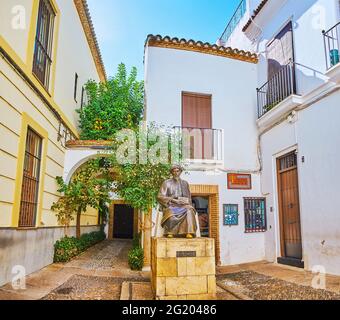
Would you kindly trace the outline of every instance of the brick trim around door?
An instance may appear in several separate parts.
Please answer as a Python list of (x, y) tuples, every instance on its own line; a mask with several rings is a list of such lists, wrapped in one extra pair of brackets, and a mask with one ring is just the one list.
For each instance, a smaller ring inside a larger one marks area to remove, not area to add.
[(210, 237), (215, 240), (215, 246), (216, 264), (221, 266), (220, 251), (220, 246), (219, 225), (219, 221), (220, 217), (219, 210), (219, 189), (218, 185), (190, 185), (190, 190), (193, 196), (204, 196), (209, 198), (209, 231)]

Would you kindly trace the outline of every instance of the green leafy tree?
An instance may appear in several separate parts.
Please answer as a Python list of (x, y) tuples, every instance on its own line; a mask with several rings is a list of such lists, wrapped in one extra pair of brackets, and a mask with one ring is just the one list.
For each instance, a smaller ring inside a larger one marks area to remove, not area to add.
[[(170, 170), (172, 163), (181, 164), (181, 153), (176, 154), (173, 149), (180, 150), (180, 146), (179, 139), (175, 137), (171, 128), (168, 128), (151, 123), (142, 130), (131, 130), (131, 134), (136, 137), (129, 142), (113, 140), (113, 155), (110, 160), (114, 167), (115, 175), (114, 184), (116, 193), (129, 204), (133, 207), (147, 213), (157, 205), (157, 196), (161, 185), (163, 181), (171, 177)], [(117, 160), (117, 154), (122, 152), (119, 148), (125, 143), (125, 155), (132, 163), (123, 163)], [(136, 156), (129, 159), (127, 154), (128, 152)]]
[(113, 135), (119, 130), (127, 128), (133, 128), (137, 127), (143, 116), (144, 104), (144, 82), (137, 80), (137, 69), (133, 68), (128, 76), (125, 64), (120, 64), (116, 75), (105, 83), (97, 83), (93, 81), (88, 82), (86, 86), (86, 90), (88, 98), (88, 104), (78, 111), (80, 115), (81, 140), (111, 140)]
[(80, 233), (81, 217), (82, 213), (86, 212), (88, 207), (92, 207), (100, 211), (102, 204), (110, 201), (109, 195), (112, 185), (110, 174), (108, 166), (104, 165), (102, 159), (96, 159), (88, 162), (77, 171), (73, 177), (70, 183), (66, 184), (61, 177), (57, 177), (56, 179), (59, 186), (59, 191), (62, 195), (57, 202), (52, 205), (52, 210), (56, 212), (57, 217), (60, 224), (68, 227), (75, 217), (76, 215), (76, 237), (80, 239)]

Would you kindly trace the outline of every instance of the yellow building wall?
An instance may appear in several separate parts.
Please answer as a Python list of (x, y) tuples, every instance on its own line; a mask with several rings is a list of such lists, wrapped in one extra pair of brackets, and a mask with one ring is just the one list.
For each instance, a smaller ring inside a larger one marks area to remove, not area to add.
[(0, 6), (1, 6), (0, 15), (0, 35), (7, 39), (10, 45), (24, 62), (27, 60), (27, 51), (28, 41), (30, 29), (30, 25), (34, 4), (35, 6), (35, 0), (2, 0)]
[[(77, 127), (78, 115), (75, 110), (81, 108), (81, 87), (84, 86), (89, 79), (100, 81), (96, 69), (86, 37), (73, 1), (55, 0), (61, 12), (65, 13), (60, 15), (59, 40), (57, 48), (57, 53), (55, 81), (55, 90), (53, 94), (55, 100), (58, 105), (62, 106), (63, 111), (67, 117)], [(75, 72), (78, 76), (78, 91), (76, 101), (74, 98), (74, 88)], [(70, 69), (74, 72), (69, 72)]]
[[(7, 64), (3, 59), (0, 59), (0, 138), (0, 227), (16, 227), (16, 221), (12, 221), (15, 216), (14, 209), (15, 197), (21, 189), (16, 186), (18, 178), (17, 176), (22, 176), (22, 171), (18, 172), (18, 158), (24, 153), (24, 149), (19, 148), (22, 135), (22, 127), (23, 119), (25, 115), (37, 122), (47, 133), (47, 143), (45, 165), (41, 170), (44, 176), (42, 188), (42, 208), (38, 216), (42, 217), (38, 223), (37, 227), (52, 226), (59, 226), (54, 212), (50, 209), (53, 203), (57, 201), (59, 196), (58, 191), (58, 186), (55, 179), (56, 176), (62, 176), (64, 169), (64, 156), (66, 150), (57, 139), (59, 124), (57, 120), (29, 87), (25, 83)], [(98, 220), (98, 214), (97, 210), (90, 208), (82, 218), (82, 225), (96, 225)]]
[[(12, 65), (0, 53), (0, 228), (17, 227), (20, 203), (23, 159), (27, 125), (35, 125), (39, 134), (44, 137), (44, 156), (41, 169), (41, 182), (36, 227), (45, 227), (58, 226), (58, 222), (54, 212), (50, 209), (53, 202), (57, 201), (59, 196), (55, 176), (63, 176), (65, 149), (58, 140), (59, 121), (52, 112), (37, 94), (18, 73)], [(48, 92), (39, 84), (32, 72), (33, 49), (38, 5), (40, 0), (7, 0), (0, 3), (0, 46), (29, 78), (45, 98), (61, 115), (63, 119), (76, 134), (77, 119), (75, 115), (75, 109), (80, 107), (79, 100), (76, 104), (73, 99), (74, 79), (75, 72), (79, 72), (83, 82), (89, 79), (99, 80), (95, 65), (72, 0), (52, 0), (53, 5), (57, 8), (57, 16), (55, 28), (54, 59), (54, 65), (51, 72), (51, 82), (54, 87)], [(25, 8), (25, 22), (26, 28), (22, 30), (13, 29), (11, 24), (13, 17), (12, 10), (20, 6)], [(68, 45), (83, 50), (74, 55), (74, 59), (81, 55), (80, 63), (75, 65), (64, 63), (70, 52), (64, 48)], [(97, 225), (98, 219), (98, 212), (91, 208), (82, 218), (82, 225)], [(77, 90), (81, 93), (81, 82)], [(63, 84), (63, 76), (67, 80)]]

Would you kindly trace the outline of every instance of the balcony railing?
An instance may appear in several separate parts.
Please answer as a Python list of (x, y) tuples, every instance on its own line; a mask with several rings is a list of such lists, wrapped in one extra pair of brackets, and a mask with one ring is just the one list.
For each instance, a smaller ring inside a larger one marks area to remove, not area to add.
[(327, 31), (323, 31), (324, 39), (325, 51), (327, 70), (340, 63), (340, 54), (339, 56), (340, 50), (340, 22)]
[(220, 39), (223, 43), (226, 43), (237, 26), (245, 14), (247, 10), (247, 2), (246, 0), (242, 0), (231, 19), (228, 24)]
[(211, 161), (220, 162), (223, 160), (223, 130), (219, 129), (192, 128), (190, 127), (174, 127), (175, 136), (179, 138), (181, 149), (181, 153), (184, 160), (207, 160)]
[(260, 118), (292, 94), (296, 94), (295, 73), (295, 66), (294, 62), (290, 62), (284, 66), (266, 83), (262, 87), (257, 89), (258, 113), (258, 117)]

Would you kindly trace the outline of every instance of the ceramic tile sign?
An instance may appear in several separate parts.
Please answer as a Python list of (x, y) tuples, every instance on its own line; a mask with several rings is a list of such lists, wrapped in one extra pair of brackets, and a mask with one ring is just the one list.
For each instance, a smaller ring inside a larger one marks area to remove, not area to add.
[(228, 176), (228, 189), (243, 190), (251, 190), (252, 188), (251, 174), (243, 174), (229, 173)]
[(223, 206), (223, 210), (224, 214), (223, 217), (224, 225), (227, 226), (237, 226), (239, 223), (239, 216), (238, 205), (236, 204), (224, 204)]

